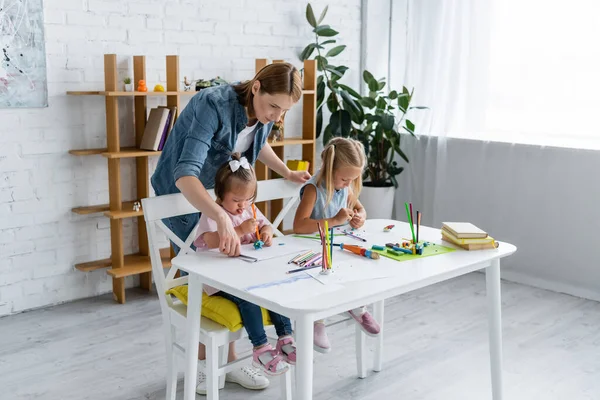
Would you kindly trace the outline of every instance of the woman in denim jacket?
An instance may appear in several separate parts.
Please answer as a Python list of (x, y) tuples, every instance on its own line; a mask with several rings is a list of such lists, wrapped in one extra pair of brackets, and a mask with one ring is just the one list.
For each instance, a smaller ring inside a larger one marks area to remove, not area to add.
[[(220, 240), (219, 247), (220, 251), (231, 256), (240, 255), (240, 241), (229, 218), (221, 207), (212, 200), (207, 191), (214, 187), (215, 175), (220, 166), (230, 160), (232, 152), (241, 153), (252, 164), (259, 160), (272, 170), (287, 179), (303, 184), (311, 175), (304, 171), (292, 171), (280, 160), (266, 141), (273, 124), (300, 99), (302, 92), (302, 82), (298, 70), (290, 63), (273, 63), (260, 70), (252, 80), (236, 85), (224, 85), (204, 89), (194, 96), (180, 114), (166, 142), (151, 181), (156, 196), (181, 192), (192, 205), (216, 222)], [(268, 379), (247, 366), (227, 374), (227, 380), (238, 383), (249, 389), (262, 389), (269, 385)], [(164, 222), (184, 242), (199, 219), (199, 213), (170, 218)], [(201, 372), (197, 389), (198, 394), (206, 394), (205, 383)], [(229, 361), (236, 359), (234, 343), (230, 343)], [(204, 345), (199, 346), (199, 359), (205, 359)], [(178, 248), (173, 245), (177, 253)]]

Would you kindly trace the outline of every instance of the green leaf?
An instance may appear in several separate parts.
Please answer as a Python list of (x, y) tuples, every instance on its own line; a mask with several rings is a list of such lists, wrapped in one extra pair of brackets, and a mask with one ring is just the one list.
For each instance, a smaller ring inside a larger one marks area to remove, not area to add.
[(337, 77), (342, 77), (343, 75), (343, 74), (339, 72), (336, 68), (336, 67), (329, 65), (328, 65), (324, 68), (329, 71), (334, 75), (339, 76)]
[(328, 10), (328, 6), (326, 6), (322, 12), (318, 20), (317, 24), (320, 24), (323, 20), (325, 17)]
[(337, 102), (336, 102), (334, 97), (335, 95), (332, 91), (328, 96), (326, 104), (330, 112), (333, 112), (337, 110), (338, 108)]
[(365, 70), (363, 72), (363, 78), (365, 82), (365, 83), (370, 84), (368, 83), (375, 80), (373, 76), (369, 71)]
[(304, 48), (300, 55), (301, 62), (302, 61), (309, 59), (316, 47), (317, 46), (313, 43), (311, 43)]
[(400, 96), (398, 99), (398, 106), (402, 112), (406, 113), (408, 105), (409, 105), (409, 100), (407, 96)]
[(395, 150), (408, 164), (409, 162), (408, 157), (406, 155), (400, 148), (399, 145)]
[(322, 45), (330, 44), (332, 43), (336, 43), (336, 40), (334, 39), (330, 39), (325, 41), (320, 43)]
[(363, 97), (360, 94), (353, 89), (345, 85), (341, 84), (339, 84), (339, 87), (342, 89), (346, 90), (347, 92), (358, 100), (359, 100)]
[(381, 122), (382, 126), (385, 131), (389, 131), (393, 129), (394, 123), (394, 118), (393, 116), (388, 114), (384, 114), (381, 118)]
[(404, 85), (403, 88), (403, 93), (409, 95), (410, 95), (410, 93), (406, 87)]
[(346, 47), (346, 45), (340, 45), (330, 49), (326, 54), (326, 57), (333, 57), (339, 55)]
[(320, 30), (328, 29), (331, 28), (330, 25), (320, 25), (316, 26), (313, 30), (313, 32), (317, 33)]
[(318, 138), (320, 136), (323, 125), (323, 116), (322, 107), (319, 107), (317, 111), (316, 120), (316, 137)]
[(322, 105), (325, 95), (325, 83), (321, 80), (322, 81), (317, 84), (317, 108), (318, 108)]
[(321, 56), (316, 56), (315, 59), (317, 62), (317, 66), (319, 71), (322, 71), (327, 68), (326, 67), (328, 64), (328, 62), (326, 58)]
[(341, 66), (337, 66), (336, 69), (338, 72), (342, 73), (342, 76), (349, 68), (347, 66), (339, 65)]
[(317, 78), (317, 84), (321, 83), (321, 81), (322, 83), (324, 79), (323, 75), (319, 75)]
[(368, 114), (366, 114), (365, 117), (366, 120), (370, 122), (379, 122), (381, 121), (381, 117), (376, 115)]
[(409, 107), (409, 109), (429, 109), (429, 107), (423, 106), (413, 106)]
[(336, 35), (340, 32), (338, 32), (333, 29), (329, 28), (325, 28), (325, 29), (316, 30), (315, 32), (318, 36), (327, 37), (331, 37)]
[(338, 110), (333, 112), (330, 119), (331, 132), (333, 136), (348, 137), (350, 133), (351, 129), (351, 118), (350, 113), (346, 110)]
[(376, 101), (373, 99), (369, 97), (363, 97), (359, 100), (362, 105), (370, 109), (374, 108), (376, 104)]
[(344, 108), (350, 112), (351, 117), (352, 121), (359, 125), (363, 123), (364, 117), (364, 113), (362, 107), (358, 104), (356, 102), (346, 91), (340, 90), (339, 92), (343, 100)]
[(385, 86), (387, 84), (383, 81), (379, 81), (381, 82), (378, 82), (378, 90), (382, 90)]
[(331, 124), (330, 124), (326, 126), (323, 133), (323, 142), (325, 145), (330, 141), (332, 137)]
[(414, 123), (407, 119), (405, 122), (406, 124), (406, 128), (412, 133), (414, 133), (415, 127)]
[(380, 97), (377, 101), (377, 108), (382, 111), (386, 109), (387, 105), (387, 103), (384, 98)]
[(376, 99), (377, 97), (377, 92), (375, 91), (370, 91), (369, 93), (369, 97), (373, 99)]
[(306, 9), (306, 18), (309, 23), (312, 27), (316, 27), (317, 26), (317, 22), (311, 5), (308, 2)]
[(368, 83), (369, 90), (373, 92), (377, 92), (379, 89), (379, 83), (375, 80), (370, 80)]
[(392, 100), (396, 99), (398, 96), (398, 95), (397, 91), (394, 90), (389, 93), (388, 97)]

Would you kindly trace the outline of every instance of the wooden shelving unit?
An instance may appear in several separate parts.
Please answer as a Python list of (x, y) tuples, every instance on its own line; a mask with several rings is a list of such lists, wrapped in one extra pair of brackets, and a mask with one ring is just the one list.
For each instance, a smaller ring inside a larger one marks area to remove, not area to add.
[[(120, 92), (117, 74), (116, 54), (104, 55), (105, 87), (103, 91), (68, 91), (66, 95), (77, 96), (105, 96), (107, 148), (73, 149), (68, 152), (75, 156), (101, 155), (107, 159), (109, 182), (109, 204), (103, 204), (78, 207), (71, 209), (74, 213), (82, 215), (101, 213), (110, 219), (111, 241), (111, 257), (77, 264), (75, 266), (78, 270), (86, 272), (109, 267), (107, 273), (113, 278), (113, 294), (116, 302), (125, 303), (125, 291), (124, 278), (133, 275), (140, 275), (140, 286), (149, 291), (152, 285), (151, 268), (145, 221), (143, 217), (143, 210), (135, 211), (133, 207), (134, 202), (149, 196), (149, 178), (148, 157), (158, 156), (162, 152), (139, 149), (145, 127), (147, 115), (146, 99), (150, 96), (166, 96), (167, 107), (175, 106), (180, 113), (180, 96), (190, 96), (197, 93), (193, 91), (179, 91), (179, 59), (176, 55), (166, 56), (167, 83), (165, 92)], [(302, 146), (302, 158), (310, 162), (310, 172), (314, 174), (316, 137), (316, 64), (314, 60), (306, 60), (304, 64), (304, 77), (302, 131), (302, 138), (285, 138), (281, 141), (270, 143), (277, 155), (283, 160), (285, 146), (296, 145)], [(120, 147), (119, 131), (119, 111), (118, 100), (121, 96), (134, 98), (135, 147)], [(134, 158), (136, 162), (136, 178), (137, 188), (136, 199), (124, 200), (121, 191), (121, 174), (120, 161), (125, 158)], [(132, 254), (124, 254), (123, 235), (123, 222), (124, 218), (137, 218), (139, 252)], [(134, 73), (133, 82), (146, 79), (145, 64), (145, 56), (133, 56)], [(266, 216), (268, 207), (273, 219), (283, 207), (282, 201), (274, 201), (269, 204), (259, 204)], [(257, 162), (256, 171), (258, 180), (270, 179), (268, 169), (262, 163)], [(170, 259), (173, 254), (169, 247), (160, 250), (164, 268), (170, 267)], [(256, 71), (267, 65), (267, 59), (256, 59)]]
[[(142, 209), (135, 211), (133, 207), (134, 202), (149, 196), (149, 178), (148, 157), (161, 155), (161, 151), (149, 151), (139, 149), (145, 127), (147, 115), (146, 99), (150, 96), (166, 96), (167, 106), (176, 106), (180, 111), (180, 95), (194, 95), (195, 92), (179, 91), (179, 56), (166, 56), (167, 87), (165, 92), (124, 92), (119, 90), (120, 86), (117, 76), (117, 63), (115, 54), (104, 55), (105, 87), (103, 91), (68, 91), (67, 95), (78, 96), (105, 96), (107, 148), (77, 149), (68, 152), (73, 155), (78, 156), (101, 155), (107, 159), (109, 183), (109, 204), (95, 205), (74, 208), (72, 212), (83, 215), (101, 212), (110, 219), (111, 241), (111, 257), (77, 264), (76, 268), (82, 271), (91, 271), (103, 268), (111, 268), (106, 272), (113, 277), (113, 292), (115, 300), (120, 303), (125, 303), (125, 291), (124, 278), (133, 275), (140, 275), (140, 286), (148, 291), (152, 288), (151, 266), (148, 254), (149, 249), (145, 223)], [(134, 97), (135, 142), (137, 147), (121, 147), (119, 132), (119, 108), (118, 101), (119, 97)], [(120, 161), (125, 158), (134, 158), (136, 162), (136, 180), (137, 188), (136, 199), (124, 200), (121, 189), (121, 168)], [(138, 236), (138, 252), (133, 254), (124, 254), (123, 235), (123, 222), (124, 218), (137, 218)], [(146, 79), (145, 56), (133, 56), (133, 82)], [(161, 249), (164, 267), (170, 266), (170, 249)]]
[[(303, 94), (302, 99), (303, 104), (302, 119), (302, 136), (299, 138), (286, 138), (284, 132), (284, 140), (273, 142), (269, 142), (274, 151), (280, 159), (284, 160), (284, 151), (286, 146), (297, 145), (302, 145), (302, 159), (310, 162), (309, 171), (313, 175), (316, 157), (316, 100), (317, 68), (315, 60), (304, 60)], [(265, 202), (257, 204), (259, 208), (271, 221), (277, 216), (283, 207), (283, 200), (275, 200), (270, 202)], [(258, 161), (256, 162), (256, 174), (258, 180), (270, 179), (271, 177), (269, 170), (265, 165)], [(268, 63), (267, 59), (257, 59), (255, 63), (256, 72), (265, 67)], [(273, 60), (274, 63), (283, 62), (283, 60)], [(280, 225), (279, 230), (283, 227)]]

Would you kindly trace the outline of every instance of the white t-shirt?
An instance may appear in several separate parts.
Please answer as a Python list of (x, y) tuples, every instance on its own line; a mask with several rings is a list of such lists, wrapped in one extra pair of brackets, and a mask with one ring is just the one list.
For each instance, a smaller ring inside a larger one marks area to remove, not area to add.
[(243, 129), (238, 135), (236, 143), (234, 149), (234, 153), (243, 153), (250, 148), (255, 136), (254, 131), (258, 123), (257, 121), (253, 126), (248, 126)]

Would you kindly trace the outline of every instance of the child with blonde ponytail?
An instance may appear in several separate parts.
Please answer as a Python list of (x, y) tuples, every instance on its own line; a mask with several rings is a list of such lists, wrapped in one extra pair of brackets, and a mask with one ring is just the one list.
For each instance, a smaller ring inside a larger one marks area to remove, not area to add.
[[(324, 226), (326, 220), (331, 227), (348, 223), (354, 228), (362, 227), (366, 218), (366, 212), (358, 199), (362, 186), (362, 173), (366, 163), (365, 152), (363, 144), (356, 140), (337, 137), (329, 141), (321, 155), (322, 165), (317, 174), (305, 183), (300, 192), (301, 200), (294, 219), (294, 232), (302, 234), (317, 232), (317, 222)], [(360, 326), (365, 333), (371, 336), (377, 336), (380, 331), (380, 326), (364, 306), (347, 312)], [(325, 329), (324, 321), (320, 320), (314, 323), (314, 349), (325, 354), (330, 351), (330, 345)]]

